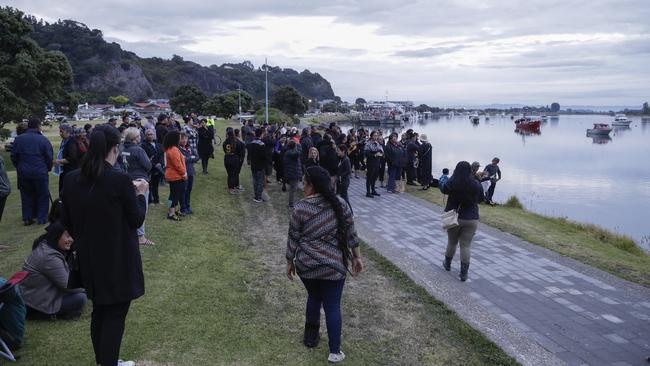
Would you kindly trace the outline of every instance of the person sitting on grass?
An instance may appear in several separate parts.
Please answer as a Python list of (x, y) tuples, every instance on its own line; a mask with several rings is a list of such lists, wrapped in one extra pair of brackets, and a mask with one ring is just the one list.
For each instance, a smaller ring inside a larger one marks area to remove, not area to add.
[(286, 253), (287, 267), (286, 271), (288, 279), (293, 280), (297, 273), (307, 290), (306, 318), (303, 342), (305, 346), (312, 348), (317, 346), (320, 338), (319, 334), (321, 307), (324, 308), (329, 344), (329, 362), (342, 362), (346, 356), (341, 350), (341, 298), (346, 277), (349, 270), (349, 260), (352, 256), (351, 272), (354, 276), (364, 269), (352, 213), (346, 202), (335, 194), (331, 186), (330, 174), (323, 167), (310, 167), (306, 169), (303, 181), (305, 198), (296, 204), (290, 219)]
[(167, 219), (180, 222), (180, 216), (184, 215), (176, 210), (176, 206), (180, 204), (184, 199), (187, 176), (187, 172), (185, 163), (185, 159), (179, 148), (180, 138), (180, 133), (176, 130), (167, 132), (163, 145), (165, 152), (166, 167), (165, 178), (169, 185), (170, 192)]
[(28, 317), (33, 318), (68, 319), (74, 319), (80, 316), (87, 301), (87, 296), (82, 288), (72, 289), (67, 288), (70, 269), (67, 260), (73, 239), (60, 222), (56, 222), (46, 227), (46, 233), (36, 239), (32, 247), (32, 251), (24, 263), (23, 271), (29, 272), (29, 276), (20, 284), (21, 293), (27, 307)]

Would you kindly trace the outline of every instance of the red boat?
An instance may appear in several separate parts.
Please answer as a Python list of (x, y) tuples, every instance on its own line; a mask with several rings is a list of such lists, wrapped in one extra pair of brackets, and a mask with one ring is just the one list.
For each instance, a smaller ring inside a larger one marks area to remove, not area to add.
[(540, 120), (533, 120), (529, 118), (521, 118), (514, 121), (515, 125), (516, 123), (516, 128), (519, 129), (524, 130), (522, 129), (531, 130), (536, 130), (540, 129), (542, 121)]

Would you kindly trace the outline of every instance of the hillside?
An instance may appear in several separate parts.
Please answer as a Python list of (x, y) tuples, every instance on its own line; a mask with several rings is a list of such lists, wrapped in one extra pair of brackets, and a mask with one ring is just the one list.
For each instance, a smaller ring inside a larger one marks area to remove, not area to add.
[[(176, 54), (169, 60), (156, 57), (143, 59), (134, 53), (122, 49), (120, 45), (114, 42), (106, 42), (101, 31), (72, 20), (61, 20), (55, 23), (49, 23), (27, 16), (27, 21), (34, 27), (32, 38), (44, 49), (61, 51), (67, 56), (74, 74), (74, 88), (81, 93), (91, 102), (105, 102), (107, 97), (113, 95), (126, 95), (132, 100), (140, 100), (153, 97), (167, 98), (181, 85), (195, 83), (209, 95), (237, 89), (238, 85), (257, 99), (264, 98), (264, 71), (247, 61), (237, 64), (212, 65), (207, 67), (185, 60)], [(329, 82), (320, 75), (306, 70), (299, 72), (278, 67), (269, 67), (269, 87), (271, 92), (282, 86), (289, 85), (297, 89), (303, 96), (313, 99), (330, 99), (334, 97), (334, 93)]]

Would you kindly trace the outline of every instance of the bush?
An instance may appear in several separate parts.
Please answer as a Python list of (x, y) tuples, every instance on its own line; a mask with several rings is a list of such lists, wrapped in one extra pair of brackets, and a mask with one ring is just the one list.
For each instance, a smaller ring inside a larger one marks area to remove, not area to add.
[(11, 131), (9, 129), (5, 128), (1, 128), (0, 131), (0, 141), (4, 141), (8, 139), (11, 135)]
[(524, 206), (516, 196), (511, 196), (504, 205), (504, 206), (512, 208), (520, 209), (524, 209)]
[[(294, 123), (294, 119), (281, 111), (275, 108), (269, 108), (269, 124), (274, 124), (285, 123), (288, 125)], [(265, 122), (265, 110), (263, 107), (256, 111), (256, 119), (260, 124)]]

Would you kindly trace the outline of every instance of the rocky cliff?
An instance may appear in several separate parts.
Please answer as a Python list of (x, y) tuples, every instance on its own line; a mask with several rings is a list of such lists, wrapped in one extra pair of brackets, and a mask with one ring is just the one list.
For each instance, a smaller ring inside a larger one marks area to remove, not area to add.
[[(209, 95), (237, 89), (239, 85), (256, 99), (264, 98), (264, 70), (247, 61), (237, 64), (212, 65), (208, 67), (186, 60), (176, 54), (169, 60), (155, 57), (151, 58), (141, 58), (134, 53), (123, 50), (119, 44), (106, 42), (100, 30), (92, 29), (81, 23), (70, 20), (48, 23), (29, 17), (28, 21), (35, 27), (31, 37), (42, 47), (49, 50), (59, 50), (67, 56), (72, 67), (75, 80), (73, 86), (91, 102), (105, 102), (108, 96), (124, 95), (135, 101), (154, 97), (161, 98), (170, 97), (179, 86), (187, 84), (196, 84)], [(297, 89), (304, 97), (312, 99), (330, 99), (334, 97), (334, 93), (329, 82), (320, 75), (306, 70), (299, 72), (278, 67), (269, 67), (269, 87), (271, 92), (282, 86), (289, 85)]]

